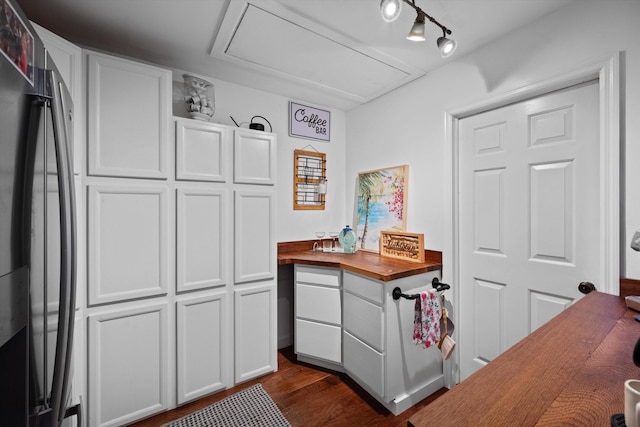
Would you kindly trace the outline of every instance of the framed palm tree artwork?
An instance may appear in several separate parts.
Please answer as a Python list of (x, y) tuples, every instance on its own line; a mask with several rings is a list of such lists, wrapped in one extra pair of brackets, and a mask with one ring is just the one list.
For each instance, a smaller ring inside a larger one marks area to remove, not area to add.
[(407, 188), (409, 165), (403, 165), (359, 173), (356, 188), (356, 216), (354, 220), (354, 230), (357, 236), (357, 248), (374, 252), (379, 252), (381, 231), (406, 231)]

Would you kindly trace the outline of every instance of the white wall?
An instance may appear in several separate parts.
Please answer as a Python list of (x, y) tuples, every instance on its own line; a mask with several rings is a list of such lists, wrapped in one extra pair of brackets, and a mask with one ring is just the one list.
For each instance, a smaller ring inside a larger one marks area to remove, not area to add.
[(425, 247), (440, 251), (446, 246), (445, 223), (443, 176), (451, 170), (445, 163), (445, 113), (530, 84), (539, 82), (612, 55), (621, 51), (621, 150), (624, 156), (621, 162), (621, 276), (640, 279), (640, 253), (630, 250), (629, 243), (634, 231), (640, 228), (640, 168), (633, 164), (640, 161), (640, 54), (640, 1), (615, 0), (597, 1), (580, 0), (477, 51), (447, 64), (424, 77), (347, 113), (346, 216), (352, 216), (354, 184), (358, 171), (402, 164), (410, 164), (407, 231), (425, 233)]
[[(326, 231), (341, 230), (345, 224), (343, 203), (345, 199), (344, 188), (345, 163), (344, 158), (346, 128), (344, 112), (306, 103), (302, 100), (296, 100), (241, 86), (207, 76), (201, 76), (214, 83), (215, 93), (215, 113), (210, 121), (235, 126), (230, 116), (242, 127), (247, 127), (252, 117), (257, 115), (264, 116), (271, 124), (278, 138), (277, 148), (277, 242), (315, 239), (314, 231)], [(325, 211), (293, 211), (293, 153), (295, 149), (313, 150), (312, 146), (319, 152), (326, 153), (328, 186)], [(290, 100), (331, 111), (330, 142), (288, 136), (288, 104)], [(175, 116), (188, 117), (183, 100), (183, 86), (182, 75), (185, 71), (173, 70), (173, 110)], [(265, 130), (269, 131), (269, 126), (263, 119), (257, 118), (253, 121), (265, 124)]]

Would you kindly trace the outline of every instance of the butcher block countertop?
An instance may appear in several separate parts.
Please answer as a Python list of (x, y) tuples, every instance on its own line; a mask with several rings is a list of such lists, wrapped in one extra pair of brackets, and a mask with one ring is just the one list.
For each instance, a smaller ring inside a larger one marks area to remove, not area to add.
[(376, 252), (358, 251), (354, 254), (311, 252), (313, 241), (301, 241), (299, 242), (286, 242), (278, 243), (278, 264), (300, 264), (338, 268), (357, 273), (376, 280), (389, 281), (413, 275), (442, 269), (442, 260), (440, 252), (425, 250), (426, 258), (424, 263), (420, 263), (379, 256)]
[(626, 379), (640, 378), (640, 369), (634, 365), (632, 356), (634, 347), (640, 335), (640, 324), (632, 318), (638, 313), (626, 308), (623, 298), (593, 291), (508, 350), (474, 374), (410, 417), (408, 426), (557, 426), (562, 425), (585, 426), (611, 426), (611, 415), (624, 413), (624, 383)]

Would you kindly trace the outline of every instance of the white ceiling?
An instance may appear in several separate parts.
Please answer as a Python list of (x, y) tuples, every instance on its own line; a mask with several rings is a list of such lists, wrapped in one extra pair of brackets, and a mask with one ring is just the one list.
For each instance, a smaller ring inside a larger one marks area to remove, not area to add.
[(434, 42), (443, 33), (436, 25), (426, 22), (427, 41), (414, 43), (405, 39), (417, 13), (405, 4), (401, 15), (393, 24), (381, 20), (378, 0), (17, 0), (30, 19), (78, 45), (141, 59), (163, 66), (224, 80), (332, 108), (347, 110), (375, 98), (489, 42), (576, 0), (416, 0), (416, 4), (452, 31), (451, 37), (458, 41), (458, 49), (452, 57), (442, 60)]

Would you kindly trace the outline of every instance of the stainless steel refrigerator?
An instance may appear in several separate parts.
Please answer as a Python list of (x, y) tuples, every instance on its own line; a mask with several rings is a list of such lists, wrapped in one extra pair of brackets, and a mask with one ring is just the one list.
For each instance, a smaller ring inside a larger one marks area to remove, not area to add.
[(76, 265), (74, 183), (71, 158), (72, 105), (70, 96), (43, 44), (17, 4), (11, 0), (0, 0), (0, 426), (59, 426), (67, 415), (79, 413), (79, 406), (69, 407), (70, 378), (75, 304)]

